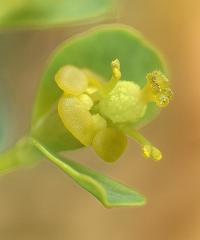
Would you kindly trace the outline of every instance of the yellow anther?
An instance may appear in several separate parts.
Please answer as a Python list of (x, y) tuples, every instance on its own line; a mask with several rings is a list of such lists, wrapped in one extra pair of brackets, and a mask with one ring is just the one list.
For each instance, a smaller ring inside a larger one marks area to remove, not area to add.
[(112, 61), (111, 65), (113, 74), (113, 78), (117, 80), (120, 80), (121, 76), (120, 67), (120, 63), (118, 59), (114, 59), (116, 60)]
[(147, 74), (146, 79), (147, 79), (147, 83), (144, 88), (143, 91), (143, 99), (148, 102), (148, 101), (152, 101), (156, 103), (157, 106), (161, 108), (166, 107), (169, 103), (173, 96), (173, 93), (170, 87), (170, 83), (166, 76), (159, 71), (154, 71), (152, 72)]
[(151, 145), (144, 145), (142, 149), (143, 151), (144, 156), (147, 158), (151, 157), (151, 148), (152, 150)]
[(79, 69), (73, 66), (67, 65), (69, 66), (65, 66), (60, 69), (55, 76), (55, 80), (58, 86), (64, 91), (65, 95), (79, 95), (85, 91), (87, 89), (88, 85), (88, 81), (85, 74)]
[(144, 145), (142, 149), (143, 151), (143, 153), (146, 158), (150, 158), (151, 156), (154, 160), (158, 161), (162, 159), (162, 155), (160, 151), (161, 150), (159, 150), (155, 147), (151, 145)]
[(166, 95), (163, 94), (159, 95), (159, 96), (155, 98), (157, 106), (161, 108), (163, 108), (167, 106), (169, 104), (170, 100)]
[(112, 61), (111, 64), (112, 68), (116, 68), (120, 70), (120, 61), (117, 59), (116, 59)]
[(164, 89), (168, 87), (169, 87), (169, 81), (166, 76), (159, 71), (154, 71), (152, 72), (147, 74), (146, 78), (149, 83), (150, 83), (153, 90), (155, 90), (156, 93), (163, 90)]
[(152, 147), (151, 155), (154, 160), (158, 161), (162, 159), (162, 154), (159, 149), (155, 148), (157, 147)]
[(111, 80), (107, 83), (104, 86), (102, 93), (102, 95), (106, 96), (116, 85), (121, 78), (120, 63), (118, 59), (115, 59), (115, 60), (111, 62), (112, 74)]

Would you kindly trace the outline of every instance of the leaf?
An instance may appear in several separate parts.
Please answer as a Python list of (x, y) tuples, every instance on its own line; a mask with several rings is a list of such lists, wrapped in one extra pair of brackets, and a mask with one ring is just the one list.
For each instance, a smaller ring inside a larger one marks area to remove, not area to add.
[(58, 157), (43, 146), (35, 139), (26, 137), (19, 141), (16, 145), (9, 150), (4, 153), (0, 153), (0, 174), (4, 174), (21, 166), (28, 166), (36, 163), (41, 159), (43, 155), (45, 156), (57, 166), (60, 168), (82, 187), (96, 197), (103, 205), (107, 207), (126, 206), (140, 206), (144, 205), (146, 201), (144, 197), (138, 193), (127, 187), (109, 178), (79, 164), (70, 160), (62, 159)]
[[(147, 73), (156, 69), (165, 72), (165, 65), (161, 58), (159, 53), (137, 32), (135, 30), (125, 26), (113, 25), (108, 26), (99, 27), (71, 39), (62, 44), (55, 52), (51, 58), (43, 76), (38, 93), (33, 116), (33, 134), (34, 132), (34, 127), (37, 123), (45, 114), (48, 115), (48, 113), (57, 102), (62, 93), (57, 86), (54, 80), (54, 77), (59, 68), (67, 64), (74, 65), (81, 68), (87, 68), (95, 72), (109, 81), (111, 74), (110, 64), (113, 59), (117, 58), (121, 61), (122, 78), (128, 80), (136, 82), (141, 86), (144, 86), (146, 80), (145, 77)], [(56, 141), (57, 147), (61, 146), (67, 150), (72, 143), (74, 149), (82, 146), (74, 141), (72, 136), (66, 136), (67, 130), (61, 130), (65, 135), (66, 146), (63, 145), (63, 136), (60, 139), (56, 138), (56, 134), (57, 128), (52, 128), (48, 135), (48, 142), (52, 141)], [(136, 125), (138, 127), (148, 123), (159, 113), (159, 110), (153, 102), (148, 107), (146, 114)], [(43, 141), (47, 137), (37, 132), (37, 137), (44, 144), (47, 144)]]
[(14, 170), (20, 166), (25, 165), (29, 165), (33, 163), (35, 163), (41, 159), (41, 155), (39, 151), (32, 145), (32, 143), (29, 138), (24, 137), (16, 143), (17, 144), (8, 150), (2, 153), (0, 153), (0, 174), (3, 174), (8, 172)]
[(88, 168), (87, 168), (76, 162), (60, 158), (48, 150), (37, 141), (34, 139), (32, 139), (33, 144), (39, 150), (51, 161), (60, 168), (66, 173), (81, 186), (97, 198), (105, 207), (128, 206), (140, 206), (145, 204), (145, 198), (138, 193), (119, 183)]
[(112, 4), (112, 0), (62, 0), (58, 1), (54, 0), (47, 0), (43, 1), (39, 0), (15, 0), (13, 3), (13, 0), (1, 0), (0, 5), (0, 27), (6, 28), (15, 27), (31, 27), (48, 26), (62, 24), (66, 24), (87, 21), (91, 19), (102, 17), (106, 15), (111, 10)]

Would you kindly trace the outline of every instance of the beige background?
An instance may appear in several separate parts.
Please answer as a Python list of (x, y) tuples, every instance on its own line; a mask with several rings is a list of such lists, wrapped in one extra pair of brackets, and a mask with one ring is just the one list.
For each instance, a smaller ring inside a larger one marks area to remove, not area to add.
[[(123, 10), (117, 22), (126, 23), (138, 29), (163, 52), (167, 59), (171, 72), (171, 78), (176, 95), (171, 105), (153, 122), (144, 129), (143, 133), (163, 150), (164, 160), (158, 163), (141, 158), (138, 146), (131, 141), (127, 150), (122, 159), (112, 166), (103, 164), (91, 150), (82, 150), (68, 155), (89, 165), (134, 187), (147, 196), (149, 200), (147, 206), (140, 208), (123, 208), (107, 210), (103, 207), (91, 196), (79, 187), (61, 171), (46, 160), (34, 169), (21, 169), (0, 178), (0, 240), (78, 240), (99, 240), (103, 239), (116, 240), (200, 240), (200, 186), (200, 130), (199, 126), (200, 118), (199, 104), (200, 90), (200, 63), (200, 5), (199, 1), (176, 0), (172, 1), (142, 0), (122, 1)], [(10, 106), (8, 111), (12, 116), (12, 121), (10, 129), (10, 143), (25, 132), (29, 125), (30, 114), (38, 80), (41, 74), (47, 58), (56, 45), (71, 35), (84, 29), (79, 27), (63, 28), (42, 31), (5, 33), (0, 33), (0, 63), (3, 80), (7, 82), (6, 87), (10, 94), (9, 98)]]

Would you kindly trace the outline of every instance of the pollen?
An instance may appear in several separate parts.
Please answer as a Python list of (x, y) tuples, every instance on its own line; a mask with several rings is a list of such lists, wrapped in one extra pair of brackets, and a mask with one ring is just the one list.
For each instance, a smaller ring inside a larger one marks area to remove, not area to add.
[(160, 151), (161, 150), (159, 150), (155, 147), (149, 144), (145, 145), (144, 145), (142, 149), (144, 156), (144, 157), (148, 158), (152, 157), (155, 161), (158, 161), (162, 159), (162, 155)]
[(147, 79), (147, 83), (144, 89), (144, 94), (149, 97), (148, 100), (155, 102), (158, 107), (162, 108), (166, 107), (169, 103), (173, 96), (173, 92), (170, 87), (170, 83), (167, 77), (159, 71), (154, 71), (152, 72), (147, 74), (146, 79)]

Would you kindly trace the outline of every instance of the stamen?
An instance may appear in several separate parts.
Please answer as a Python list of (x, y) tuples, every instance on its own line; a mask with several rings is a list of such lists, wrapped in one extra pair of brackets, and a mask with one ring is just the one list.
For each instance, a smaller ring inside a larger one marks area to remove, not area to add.
[(162, 159), (162, 155), (160, 151), (160, 150), (157, 149), (157, 148), (150, 145), (144, 145), (142, 149), (143, 151), (144, 156), (147, 158), (151, 157), (155, 160), (158, 161)]
[(111, 62), (112, 74), (111, 80), (107, 83), (104, 86), (104, 90), (103, 88), (104, 94), (106, 94), (112, 90), (116, 85), (117, 83), (121, 78), (120, 63), (121, 62), (117, 59), (115, 59), (115, 60)]
[(169, 103), (173, 96), (173, 92), (170, 87), (170, 83), (166, 76), (164, 75), (159, 71), (154, 71), (152, 72), (147, 74), (146, 79), (147, 79), (147, 83), (143, 89), (143, 99), (145, 102), (149, 102), (151, 101), (155, 102), (157, 106), (161, 108), (166, 107)]
[(143, 154), (146, 158), (152, 157), (153, 159), (157, 161), (162, 159), (162, 155), (160, 151), (155, 147), (141, 134), (136, 130), (135, 129), (122, 126), (119, 126), (120, 129), (126, 134), (131, 137), (138, 143), (142, 146), (141, 147)]
[(159, 149), (155, 148), (157, 147), (152, 147), (151, 155), (154, 160), (158, 161), (162, 159), (162, 154)]
[(120, 63), (118, 59), (114, 59), (116, 60), (112, 61), (111, 65), (112, 69), (113, 78), (118, 81), (119, 79), (120, 81), (121, 76), (120, 67)]

